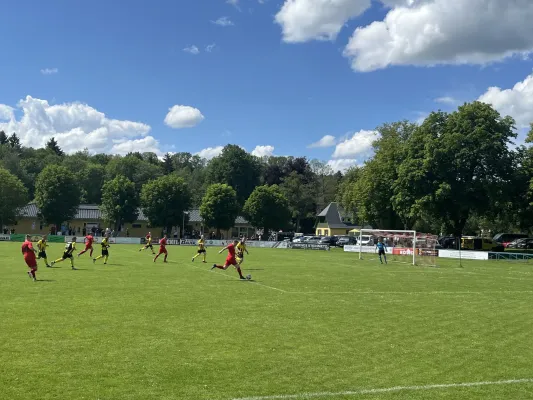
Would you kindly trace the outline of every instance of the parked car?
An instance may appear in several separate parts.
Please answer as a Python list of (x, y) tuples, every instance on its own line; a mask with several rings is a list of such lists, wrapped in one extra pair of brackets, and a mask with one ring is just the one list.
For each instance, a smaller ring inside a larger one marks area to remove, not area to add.
[(357, 238), (354, 236), (340, 236), (337, 241), (336, 244), (337, 247), (343, 247), (346, 245), (356, 245), (357, 243)]
[(326, 244), (333, 247), (334, 245), (335, 247), (338, 240), (338, 238), (334, 236), (324, 236), (326, 237), (322, 237), (319, 241), (319, 244)]
[(514, 246), (516, 247), (511, 247), (511, 244), (509, 244), (507, 248), (524, 249), (533, 249), (533, 238), (528, 238), (526, 239), (520, 239)]
[(506, 246), (506, 248), (513, 249), (521, 248), (519, 246), (524, 242), (528, 240), (523, 238), (522, 239), (518, 239), (511, 242)]
[(503, 252), (505, 247), (501, 244), (493, 240), (494, 239), (469, 236), (463, 236), (461, 239), (461, 248), (465, 250), (478, 250), (498, 252)]
[(528, 234), (514, 233), (500, 233), (496, 235), (495, 235), (493, 239), (496, 242), (500, 244), (505, 247), (512, 242), (518, 239), (527, 238), (528, 238)]
[(313, 244), (319, 243), (321, 237), (317, 236), (309, 236), (311, 237), (305, 237), (307, 238), (303, 241), (306, 243)]

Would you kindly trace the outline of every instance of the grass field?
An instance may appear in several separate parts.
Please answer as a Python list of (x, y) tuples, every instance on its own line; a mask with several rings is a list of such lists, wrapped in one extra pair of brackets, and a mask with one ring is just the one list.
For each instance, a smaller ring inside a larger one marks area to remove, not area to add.
[[(194, 247), (169, 247), (169, 264), (153, 264), (151, 255), (132, 245), (112, 245), (110, 265), (93, 264), (88, 257), (75, 260), (79, 271), (72, 271), (67, 261), (51, 269), (39, 265), (38, 283), (28, 279), (18, 243), (0, 243), (0, 399), (98, 399), (102, 400), (139, 399), (338, 399), (533, 399), (533, 264), (463, 261), (464, 268), (457, 268), (457, 261), (440, 260), (440, 268), (415, 267), (403, 264), (379, 265), (377, 261), (359, 261), (354, 253), (251, 248), (244, 266), (256, 282), (240, 282), (235, 271), (208, 270), (213, 261), (224, 262), (225, 255), (215, 255), (215, 249), (208, 249), (208, 264), (190, 261)], [(51, 244), (47, 253), (54, 258), (62, 255), (62, 244)]]

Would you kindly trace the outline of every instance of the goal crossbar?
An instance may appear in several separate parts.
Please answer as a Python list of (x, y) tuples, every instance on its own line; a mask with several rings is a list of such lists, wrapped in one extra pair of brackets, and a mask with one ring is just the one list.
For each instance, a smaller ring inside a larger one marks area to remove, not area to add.
[[(389, 230), (367, 229), (361, 229), (359, 232), (359, 259), (361, 260), (362, 258), (363, 236), (379, 236), (380, 234), (387, 235), (388, 233), (399, 234), (403, 233), (404, 234), (410, 236), (412, 235), (413, 240), (412, 251), (412, 265), (416, 265), (416, 261), (415, 257), (416, 251), (416, 244), (417, 232), (413, 230)], [(365, 235), (366, 232), (369, 235)]]

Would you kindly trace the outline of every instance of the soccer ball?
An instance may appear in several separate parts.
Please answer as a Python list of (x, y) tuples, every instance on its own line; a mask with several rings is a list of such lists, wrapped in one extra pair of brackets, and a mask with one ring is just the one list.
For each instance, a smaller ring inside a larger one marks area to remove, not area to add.
[(249, 273), (246, 277), (247, 280), (251, 280), (252, 278), (252, 277)]

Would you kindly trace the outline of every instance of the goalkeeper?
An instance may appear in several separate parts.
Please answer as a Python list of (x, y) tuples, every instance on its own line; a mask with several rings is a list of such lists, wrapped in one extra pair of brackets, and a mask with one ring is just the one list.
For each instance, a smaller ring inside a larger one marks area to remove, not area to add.
[[(384, 258), (385, 264), (387, 264), (386, 251), (386, 247), (382, 240), (382, 238), (379, 238), (377, 244), (376, 243), (376, 248), (378, 251), (378, 253), (381, 264), (383, 264), (383, 260)], [(382, 258), (383, 255), (383, 259)]]

